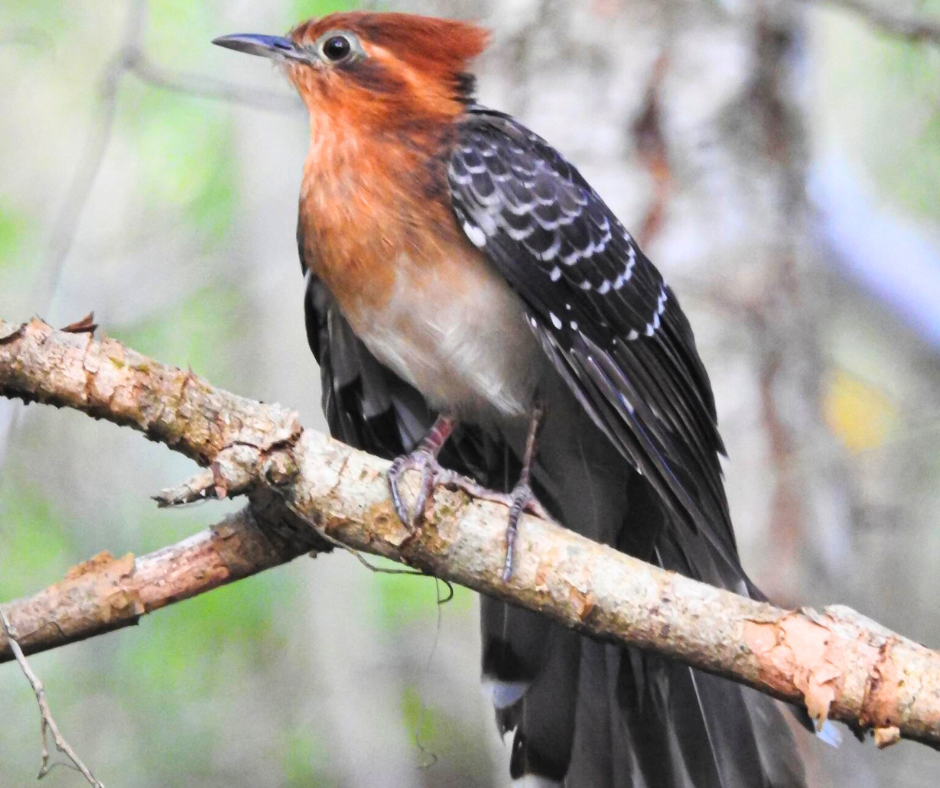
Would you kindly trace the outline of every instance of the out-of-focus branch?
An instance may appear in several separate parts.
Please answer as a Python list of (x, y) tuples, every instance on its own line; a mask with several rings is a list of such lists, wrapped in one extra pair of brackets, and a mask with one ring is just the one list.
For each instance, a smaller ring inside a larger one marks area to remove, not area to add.
[(53, 225), (48, 248), (45, 269), (39, 281), (39, 302), (48, 304), (57, 288), (80, 222), (109, 144), (117, 109), (118, 90), (123, 76), (130, 73), (146, 83), (168, 90), (198, 97), (234, 102), (261, 109), (279, 112), (295, 112), (301, 105), (296, 97), (259, 90), (253, 90), (201, 75), (170, 71), (152, 62), (141, 48), (146, 21), (147, 0), (128, 0), (126, 12), (127, 17), (120, 45), (116, 53), (103, 68), (98, 79), (99, 110), (89, 131), (85, 145), (78, 159), (78, 164)]
[(283, 94), (270, 91), (249, 89), (232, 83), (197, 74), (171, 71), (159, 66), (140, 52), (128, 64), (126, 69), (144, 82), (160, 88), (197, 97), (230, 102), (268, 111), (296, 114), (304, 108), (298, 98), (285, 92)]
[[(0, 322), (0, 391), (2, 395), (74, 407), (92, 415), (144, 430), (148, 436), (209, 465), (211, 470), (184, 487), (160, 497), (164, 504), (247, 491), (251, 510), (228, 521), (230, 543), (220, 528), (141, 559), (101, 557), (72, 571), (65, 580), (30, 599), (14, 601), (6, 607), (27, 648), (49, 648), (103, 631), (102, 620), (126, 616), (129, 623), (144, 612), (289, 559), (316, 544), (317, 536), (350, 549), (384, 556), (533, 610), (593, 637), (655, 651), (805, 707), (816, 720), (832, 718), (862, 729), (874, 729), (880, 746), (902, 737), (940, 746), (940, 654), (888, 631), (847, 608), (786, 611), (664, 571), (544, 521), (526, 516), (518, 535), (514, 574), (504, 583), (505, 508), (443, 489), (436, 492), (421, 528), (409, 531), (397, 518), (390, 503), (384, 476), (388, 463), (311, 432), (303, 432), (290, 413), (220, 391), (190, 374), (155, 363), (111, 340), (95, 341), (90, 335), (59, 332), (36, 320), (20, 327)], [(271, 538), (289, 545), (254, 560), (247, 552)], [(10, 657), (8, 644), (0, 640), (0, 661)]]
[(915, 41), (922, 41), (940, 45), (940, 19), (915, 13), (911, 11), (902, 11), (892, 7), (882, 0), (809, 0), (802, 0), (806, 2), (822, 3), (842, 8), (854, 13), (881, 31)]
[(53, 224), (42, 274), (38, 281), (38, 300), (48, 306), (58, 286), (91, 190), (96, 180), (109, 145), (117, 109), (117, 96), (121, 77), (128, 63), (139, 48), (144, 29), (146, 6), (145, 0), (132, 0), (127, 7), (127, 16), (120, 50), (104, 67), (98, 80), (99, 110), (90, 129), (84, 146), (78, 158), (78, 164)]

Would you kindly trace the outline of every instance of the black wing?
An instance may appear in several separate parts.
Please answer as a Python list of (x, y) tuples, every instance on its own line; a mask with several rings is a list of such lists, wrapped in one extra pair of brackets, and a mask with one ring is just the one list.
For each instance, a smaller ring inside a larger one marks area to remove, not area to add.
[(427, 432), (435, 417), (419, 393), (379, 363), (352, 332), (323, 283), (311, 273), (307, 273), (305, 308), (308, 341), (320, 367), (322, 408), (332, 436), (348, 444), (389, 459), (410, 451)]
[(465, 234), (501, 272), (525, 303), (529, 319), (544, 349), (592, 418), (624, 455), (646, 477), (676, 516), (702, 533), (725, 555), (737, 555), (717, 455), (725, 452), (717, 428), (714, 402), (707, 375), (697, 353), (692, 331), (672, 291), (615, 216), (574, 167), (543, 140), (507, 115), (473, 106), (463, 118), (447, 171), (454, 213)]

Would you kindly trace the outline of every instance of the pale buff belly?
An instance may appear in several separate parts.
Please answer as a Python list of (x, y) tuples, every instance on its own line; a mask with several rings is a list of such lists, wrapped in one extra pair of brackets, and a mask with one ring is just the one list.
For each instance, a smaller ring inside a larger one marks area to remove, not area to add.
[(406, 265), (398, 266), (394, 294), (383, 309), (350, 321), (355, 332), (380, 361), (417, 388), (434, 408), (467, 420), (484, 422), (524, 419), (529, 415), (538, 385), (548, 363), (525, 317), (522, 304), (503, 279), (482, 260), (465, 259), (458, 263), (432, 267), (433, 273)]

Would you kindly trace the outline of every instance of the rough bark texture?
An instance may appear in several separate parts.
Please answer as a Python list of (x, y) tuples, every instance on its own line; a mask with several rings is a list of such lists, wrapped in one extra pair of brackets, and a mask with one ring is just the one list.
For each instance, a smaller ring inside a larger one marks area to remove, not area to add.
[[(258, 527), (250, 510), (246, 508), (218, 524), (183, 541), (152, 553), (137, 557), (129, 553), (119, 558), (103, 552), (72, 568), (65, 578), (31, 597), (4, 605), (25, 654), (35, 653), (135, 624), (145, 614), (288, 561), (314, 548), (314, 538), (298, 539), (290, 543), (271, 537)], [(6, 633), (0, 630), (0, 663), (13, 659)]]
[(214, 388), (191, 372), (160, 364), (106, 337), (95, 341), (91, 324), (81, 322), (57, 332), (39, 319), (17, 327), (0, 320), (0, 362), (4, 369), (0, 390), (5, 396), (79, 410), (91, 416), (143, 431), (149, 439), (162, 443), (205, 466), (213, 460), (222, 448), (240, 445), (266, 449), (296, 437), (302, 430), (296, 415), (275, 405), (260, 404)]
[[(71, 570), (65, 579), (29, 599), (15, 601), (4, 607), (27, 652), (40, 651), (133, 623), (147, 612), (286, 561), (327, 542), (380, 555), (537, 611), (591, 636), (657, 651), (803, 706), (819, 721), (829, 717), (862, 729), (874, 729), (881, 747), (902, 737), (940, 745), (940, 654), (886, 630), (847, 608), (831, 607), (822, 612), (782, 610), (666, 572), (544, 521), (526, 517), (518, 535), (515, 572), (508, 583), (501, 580), (505, 546), (505, 509), (449, 491), (437, 491), (421, 528), (412, 532), (399, 522), (390, 504), (384, 476), (387, 463), (313, 432), (303, 432), (293, 415), (280, 408), (246, 400), (218, 390), (192, 375), (154, 362), (110, 340), (96, 341), (86, 325), (73, 334), (34, 320), (17, 328), (0, 320), (0, 394), (70, 407), (137, 429), (210, 467), (211, 471), (158, 499), (165, 505), (237, 492), (248, 492), (251, 502), (245, 511), (181, 543), (141, 558), (101, 555)], [(12, 658), (8, 641), (0, 638), (0, 662)]]

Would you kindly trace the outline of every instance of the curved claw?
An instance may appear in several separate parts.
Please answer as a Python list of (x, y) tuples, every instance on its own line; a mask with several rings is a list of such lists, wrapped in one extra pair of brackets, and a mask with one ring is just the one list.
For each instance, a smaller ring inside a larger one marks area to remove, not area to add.
[[(513, 568), (514, 546), (520, 518), (524, 512), (552, 522), (556, 522), (535, 496), (528, 482), (524, 478), (508, 494), (487, 489), (473, 480), (443, 468), (430, 450), (419, 448), (410, 454), (401, 456), (395, 459), (386, 474), (394, 509), (402, 523), (409, 528), (413, 528), (423, 519), (426, 505), (437, 483), (463, 490), (472, 496), (486, 500), (501, 503), (510, 509), (506, 537), (506, 552), (502, 578), (505, 583), (511, 578)], [(404, 473), (409, 470), (416, 470), (421, 472), (421, 482), (410, 512), (403, 498), (400, 487)]]
[[(400, 520), (407, 527), (412, 529), (423, 516), (426, 504), (433, 490), (436, 479), (441, 472), (441, 467), (432, 453), (424, 449), (419, 449), (410, 454), (396, 458), (387, 472), (386, 476), (394, 508)], [(411, 510), (409, 510), (401, 494), (400, 486), (403, 475), (407, 470), (417, 470), (421, 472), (421, 482)]]
[(523, 511), (553, 523), (557, 521), (549, 514), (535, 496), (528, 482), (519, 482), (509, 495), (509, 505), (510, 511), (506, 536), (506, 552), (502, 577), (503, 582), (508, 582), (511, 577), (513, 569), (514, 545), (518, 530), (518, 524)]

